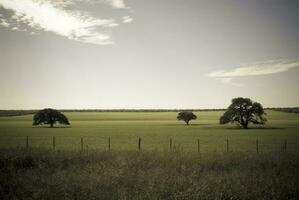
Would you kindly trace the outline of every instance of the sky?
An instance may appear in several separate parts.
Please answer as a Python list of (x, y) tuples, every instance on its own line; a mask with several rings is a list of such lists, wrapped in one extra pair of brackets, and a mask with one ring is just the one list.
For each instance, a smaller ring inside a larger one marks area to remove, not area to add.
[(288, 107), (299, 106), (299, 2), (295, 0), (120, 0), (0, 0), (0, 109), (40, 109), (48, 107), (62, 109), (169, 109), (227, 108), (232, 98), (239, 97), (247, 97), (260, 103), (265, 107)]

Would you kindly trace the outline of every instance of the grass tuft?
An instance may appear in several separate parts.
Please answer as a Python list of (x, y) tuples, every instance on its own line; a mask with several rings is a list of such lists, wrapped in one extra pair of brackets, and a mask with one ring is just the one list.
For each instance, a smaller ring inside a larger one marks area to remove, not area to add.
[(299, 159), (296, 155), (284, 153), (277, 154), (269, 153), (260, 154), (246, 153), (227, 153), (223, 154), (213, 153), (199, 155), (195, 153), (146, 151), (147, 152), (126, 151), (108, 152), (90, 151), (86, 152), (70, 151), (60, 151), (54, 152), (41, 149), (8, 149), (0, 151), (0, 193), (1, 199), (85, 199), (206, 199), (299, 199)]

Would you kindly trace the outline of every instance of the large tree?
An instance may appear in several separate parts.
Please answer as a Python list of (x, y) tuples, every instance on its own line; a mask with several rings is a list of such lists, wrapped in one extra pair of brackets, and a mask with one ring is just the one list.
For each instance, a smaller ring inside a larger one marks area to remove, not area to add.
[(266, 114), (261, 104), (257, 102), (253, 102), (251, 99), (247, 98), (238, 97), (233, 99), (231, 104), (228, 108), (227, 110), (220, 119), (220, 124), (226, 124), (230, 122), (232, 123), (236, 123), (247, 130), (249, 123), (258, 124), (264, 124), (267, 120), (265, 116)]
[(66, 116), (60, 112), (54, 109), (49, 108), (38, 111), (34, 116), (33, 119), (33, 125), (38, 125), (45, 124), (50, 125), (51, 128), (54, 127), (54, 123), (55, 125), (58, 121), (58, 123), (66, 125), (70, 125), (70, 124)]
[(189, 111), (183, 111), (179, 113), (178, 114), (177, 119), (180, 120), (181, 120), (185, 121), (186, 125), (189, 125), (189, 121), (194, 120), (198, 119), (197, 118), (197, 116), (191, 112)]

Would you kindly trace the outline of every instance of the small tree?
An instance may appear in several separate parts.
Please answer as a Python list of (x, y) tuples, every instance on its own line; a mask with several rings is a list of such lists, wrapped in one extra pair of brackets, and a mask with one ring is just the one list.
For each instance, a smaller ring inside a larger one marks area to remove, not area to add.
[(33, 119), (33, 125), (38, 125), (45, 124), (50, 125), (51, 129), (53, 127), (56, 122), (57, 124), (57, 122), (61, 124), (70, 125), (70, 124), (66, 116), (58, 111), (54, 109), (49, 108), (38, 111), (34, 116)]
[(261, 104), (256, 102), (254, 102), (248, 98), (244, 98), (241, 97), (232, 99), (232, 104), (229, 106), (227, 110), (220, 119), (220, 124), (226, 124), (230, 122), (232, 123), (236, 123), (247, 130), (249, 123), (258, 124), (264, 124), (267, 120), (265, 116), (266, 114)]
[(182, 120), (186, 122), (186, 125), (189, 125), (189, 121), (194, 120), (198, 119), (197, 118), (197, 116), (191, 112), (189, 111), (184, 111), (179, 113), (178, 114), (177, 119), (180, 120)]

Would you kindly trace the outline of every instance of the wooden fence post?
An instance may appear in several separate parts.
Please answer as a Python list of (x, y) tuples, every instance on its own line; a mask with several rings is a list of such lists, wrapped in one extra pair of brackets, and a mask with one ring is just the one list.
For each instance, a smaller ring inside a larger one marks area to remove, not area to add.
[(287, 140), (285, 140), (284, 143), (284, 151), (286, 154), (287, 150)]
[(81, 137), (81, 150), (82, 152), (84, 148), (83, 137)]
[(56, 147), (56, 142), (55, 144), (56, 140), (55, 142), (55, 136), (53, 136), (53, 151), (55, 151)]
[(26, 136), (26, 147), (28, 150), (29, 146), (29, 136)]
[(172, 139), (170, 137), (170, 152), (174, 151), (173, 150), (172, 143)]
[(199, 155), (200, 153), (200, 140), (198, 138), (197, 143), (198, 148), (197, 148)]
[(141, 148), (141, 138), (139, 136), (138, 143), (138, 149), (140, 152)]
[(108, 141), (108, 149), (110, 153), (111, 147), (111, 140), (109, 136)]
[(259, 153), (259, 142), (257, 138), (256, 141), (256, 153)]
[(227, 142), (226, 140), (227, 144), (226, 147), (227, 145), (227, 154), (229, 151), (229, 141), (227, 136)]

